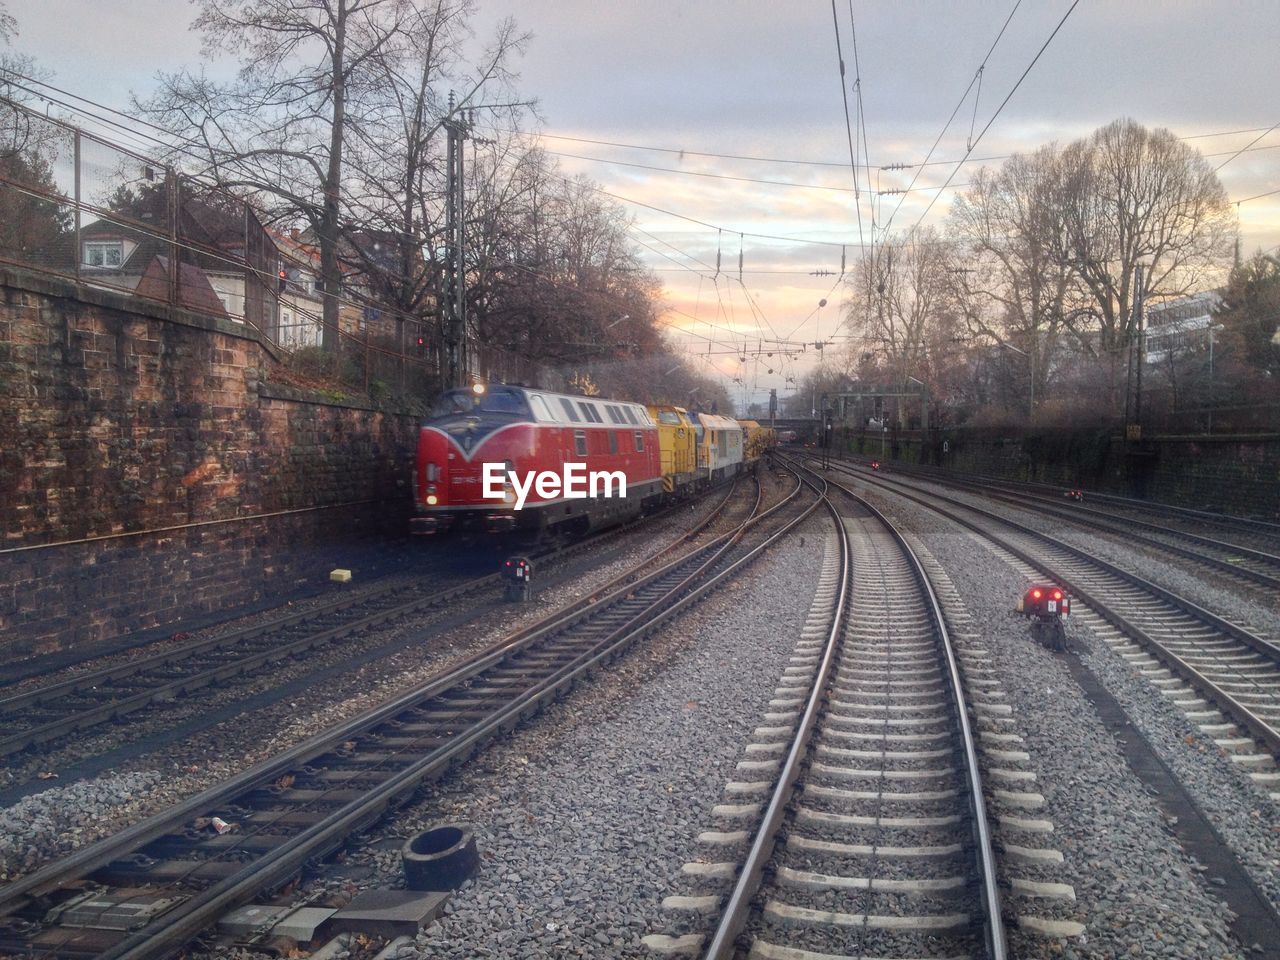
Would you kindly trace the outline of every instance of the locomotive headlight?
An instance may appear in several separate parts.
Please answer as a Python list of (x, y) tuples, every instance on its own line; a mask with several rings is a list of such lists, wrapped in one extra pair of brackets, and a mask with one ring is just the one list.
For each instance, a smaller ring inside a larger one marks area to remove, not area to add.
[(435, 494), (431, 494), (426, 497), (426, 501), (427, 505), (432, 506), (436, 505), (438, 502), (438, 498)]

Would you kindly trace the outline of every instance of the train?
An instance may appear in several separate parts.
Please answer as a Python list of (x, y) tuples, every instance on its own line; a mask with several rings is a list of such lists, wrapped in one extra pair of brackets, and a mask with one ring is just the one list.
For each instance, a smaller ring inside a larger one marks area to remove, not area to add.
[(689, 497), (721, 481), (753, 468), (772, 444), (773, 431), (755, 422), (689, 411), (684, 407), (563, 394), (519, 385), (479, 384), (471, 388), (446, 391), (420, 426), (413, 478), (414, 509), (409, 532), (419, 536), (445, 533), (512, 534), (530, 537), (572, 536), (630, 520), (670, 502)]

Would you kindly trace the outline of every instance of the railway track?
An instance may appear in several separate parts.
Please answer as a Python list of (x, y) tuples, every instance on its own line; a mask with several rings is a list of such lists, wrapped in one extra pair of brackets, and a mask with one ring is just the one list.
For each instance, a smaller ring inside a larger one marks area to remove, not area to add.
[[(502, 578), (497, 573), (471, 578), (454, 578), (446, 585), (424, 593), (421, 583), (394, 586), (355, 598), (340, 598), (316, 608), (278, 617), (220, 635), (177, 645), (149, 656), (135, 656), (102, 668), (79, 672), (63, 680), (32, 687), (0, 697), (0, 757), (12, 755), (190, 695), (203, 689), (249, 676), (284, 660), (300, 657), (376, 627), (447, 606), (459, 600), (498, 588)], [(734, 483), (716, 507), (694, 529), (647, 559), (651, 563), (707, 528), (723, 513), (737, 488)], [(565, 556), (599, 545), (599, 537), (536, 553), (534, 557)]]
[(1124, 539), (1129, 545), (1138, 544), (1191, 561), (1218, 574), (1264, 588), (1273, 600), (1280, 592), (1280, 554), (1171, 526), (1167, 523), (1155, 523), (1075, 504), (1067, 508), (1060, 497), (1027, 496), (1025, 492), (1006, 491), (973, 481), (951, 477), (944, 479), (921, 474), (917, 479), (925, 479), (978, 494), (1023, 509), (1033, 509), (1039, 515), (1065, 520), (1074, 525), (1085, 526)]
[[(738, 527), (633, 580), (629, 571), (595, 593), (486, 649), (436, 680), (328, 731), (180, 805), (0, 889), (0, 953), (141, 960), (170, 955), (229, 910), (295, 877), (308, 860), (337, 850), (348, 837), (410, 800), (418, 785), (472, 756), (488, 739), (519, 724), (646, 633), (657, 628), (723, 582), (805, 519), (819, 503), (800, 504), (800, 483), (785, 499), (765, 510), (753, 509)], [(221, 834), (209, 828), (215, 817), (234, 828)]]
[[(864, 482), (917, 503), (968, 528), (1039, 573), (1063, 585), (1098, 616), (1104, 626), (1135, 642), (1141, 651), (1126, 657), (1259, 784), (1280, 798), (1275, 758), (1280, 752), (1280, 649), (1275, 644), (1156, 584), (1011, 519), (937, 493), (923, 494), (860, 472), (855, 475)], [(1072, 613), (1084, 612), (1078, 603)]]
[[(755, 829), (724, 829), (702, 835), (722, 861), (689, 863), (686, 874), (733, 885), (727, 895), (668, 899), (668, 908), (718, 916), (709, 934), (686, 934), (681, 945), (718, 960), (744, 954), (763, 960), (821, 960), (825, 957), (968, 956), (1004, 960), (1006, 950), (994, 858), (974, 740), (956, 660), (937, 599), (920, 563), (902, 537), (873, 507), (841, 489), (852, 508), (839, 509), (827, 493), (827, 481), (814, 477), (836, 526), (838, 550), (828, 557), (801, 643), (754, 744), (726, 793), (742, 801), (717, 807), (713, 814), (731, 825), (754, 818)], [(746, 850), (739, 861), (724, 861), (725, 850)]]
[[(1071, 505), (1071, 514), (1196, 542), (1205, 542), (1219, 549), (1258, 553), (1274, 558), (1280, 551), (1280, 523), (1252, 518), (1238, 517), (1090, 491), (1083, 501)], [(945, 485), (965, 488), (1001, 499), (1012, 498), (1012, 502), (1060, 510), (1064, 505), (1064, 486), (961, 475), (926, 466), (893, 464), (894, 475), (926, 479)], [(1214, 531), (1212, 536), (1205, 536), (1206, 529)], [(860, 462), (841, 457), (844, 462)]]

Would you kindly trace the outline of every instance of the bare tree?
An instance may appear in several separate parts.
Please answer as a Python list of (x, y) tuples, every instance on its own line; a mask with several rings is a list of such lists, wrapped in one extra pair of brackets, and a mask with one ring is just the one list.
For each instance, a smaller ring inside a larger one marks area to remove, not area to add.
[(1150, 130), (1128, 119), (1118, 120), (1066, 148), (1062, 160), (1071, 177), (1065, 206), (1068, 264), (1085, 285), (1100, 333), (1095, 350), (1114, 357), (1133, 337), (1134, 274), (1138, 263), (1146, 264), (1146, 297), (1174, 297), (1200, 290), (1220, 279), (1226, 266), (1235, 225), (1225, 191), (1204, 157), (1164, 129)]
[[(368, 280), (373, 292), (402, 316), (422, 316), (435, 312), (444, 260), (443, 214), (446, 187), (444, 122), (449, 118), (451, 93), (455, 119), (471, 114), (480, 99), (484, 121), (508, 121), (505, 133), (513, 132), (522, 105), (512, 104), (512, 62), (529, 40), (510, 19), (502, 22), (474, 65), (468, 64), (466, 43), (475, 6), (473, 0), (436, 0), (417, 11), (417, 21), (408, 34), (407, 46), (388, 57), (375, 57), (371, 63), (372, 95), (382, 106), (355, 129), (350, 152), (351, 176), (360, 182), (360, 193), (351, 200), (353, 228), (346, 248), (352, 262)], [(485, 173), (472, 170), (468, 192), (473, 212), (487, 200), (473, 188), (486, 186)], [(503, 153), (511, 153), (514, 137), (504, 137), (498, 142), (485, 138)], [(385, 244), (368, 242), (376, 236)]]
[(963, 252), (961, 262), (951, 271), (957, 302), (965, 322), (965, 339), (1010, 346), (1025, 356), (1031, 397), (1042, 402), (1047, 399), (1051, 361), (1060, 335), (1082, 288), (1070, 266), (1066, 225), (1070, 178), (1061, 150), (1052, 143), (1029, 155), (1015, 155), (994, 172), (984, 167), (972, 179), (970, 188), (958, 199), (951, 212), (950, 227)]
[(370, 121), (377, 108), (374, 64), (392, 63), (405, 56), (410, 34), (419, 24), (419, 12), (413, 0), (195, 0), (200, 10), (193, 27), (203, 33), (206, 57), (229, 51), (239, 58), (240, 70), (235, 81), (221, 85), (201, 73), (160, 74), (160, 90), (139, 108), (184, 140), (220, 186), (248, 191), (270, 204), (279, 219), (306, 218), (318, 239), (324, 299), (323, 340), (326, 350), (339, 349), (339, 301), (342, 283), (339, 245), (344, 206), (345, 156), (352, 129)]
[(475, 190), (482, 204), (473, 214), (470, 313), (479, 342), (495, 343), (553, 365), (593, 362), (632, 356), (665, 348), (657, 329), (661, 286), (643, 266), (627, 234), (631, 222), (617, 205), (605, 199), (588, 180), (562, 178), (541, 151), (532, 151), (494, 169), (492, 176)]
[(846, 305), (845, 323), (867, 351), (874, 354), (887, 374), (904, 385), (910, 377), (925, 379), (929, 373), (929, 347), (939, 326), (949, 324), (952, 316), (951, 293), (952, 256), (948, 245), (934, 228), (924, 228), (909, 236), (888, 239), (857, 264), (848, 285), (850, 298)]

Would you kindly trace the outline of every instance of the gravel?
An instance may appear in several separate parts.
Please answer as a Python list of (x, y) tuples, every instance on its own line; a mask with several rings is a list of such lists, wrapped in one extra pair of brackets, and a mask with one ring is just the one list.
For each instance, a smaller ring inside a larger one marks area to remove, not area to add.
[[(722, 498), (715, 492), (709, 498), (622, 536), (573, 559), (572, 566), (586, 567), (562, 584), (537, 590), (534, 601), (523, 608), (497, 603), (462, 628), (426, 643), (412, 642), (429, 620), (393, 624), (300, 660), (287, 661), (240, 684), (203, 691), (149, 717), (135, 714), (127, 726), (109, 725), (87, 732), (47, 753), (10, 758), (0, 782), (13, 783), (60, 771), (72, 777), (75, 763), (149, 736), (161, 736), (181, 720), (200, 717), (292, 681), (300, 687), (293, 696), (248, 711), (172, 743), (120, 762), (108, 774), (53, 786), (0, 810), (0, 817), (14, 824), (19, 843), (0, 847), (0, 871), (11, 881), (35, 868), (173, 805), (335, 724), (431, 678), (471, 654), (614, 578), (686, 529)], [(354, 653), (398, 642), (400, 649), (349, 672), (340, 667)], [(61, 828), (78, 805), (96, 811), (67, 830)], [(112, 784), (147, 777), (144, 789), (121, 793)], [(307, 682), (317, 669), (328, 665), (340, 674), (321, 683)]]
[[(1062, 662), (1031, 641), (1026, 623), (1010, 611), (1025, 584), (1020, 574), (991, 554), (976, 537), (960, 532), (924, 509), (873, 491), (868, 497), (915, 531), (955, 582), (1000, 671), (1047, 804), (1040, 816), (1053, 820), (1056, 829), (1044, 844), (1061, 849), (1066, 859), (1048, 879), (1072, 884), (1077, 898), (1069, 911), (1057, 910), (1052, 916), (1079, 920), (1087, 926), (1083, 937), (1061, 943), (1032, 939), (1018, 929), (1012, 932), (1013, 955), (1024, 957), (1234, 957), (1242, 955), (1225, 923), (1226, 908), (1213, 894), (1212, 885), (1183, 854), (1153, 797), (1130, 771), (1118, 748)], [(1146, 686), (1130, 674), (1126, 690), (1115, 686), (1116, 676), (1104, 671), (1104, 681), (1167, 755), (1177, 739), (1185, 763), (1202, 764), (1210, 752), (1189, 749), (1180, 741), (1188, 723), (1154, 693), (1134, 698), (1134, 687)], [(1240, 785), (1240, 774), (1215, 764), (1203, 767), (1199, 778), (1206, 785), (1229, 771), (1233, 789)], [(1073, 643), (1102, 647), (1078, 622), (1068, 628)], [(1159, 711), (1161, 729), (1146, 730), (1147, 711)], [(1118, 657), (1100, 651), (1087, 660)], [(1259, 806), (1258, 792), (1254, 788), (1251, 807)], [(1045, 915), (1042, 902), (1032, 912)]]
[(159, 772), (153, 770), (107, 776), (91, 781), (59, 786), (23, 800), (0, 812), (0, 881), (9, 881), (33, 868), (53, 853), (67, 853), (81, 845), (87, 837), (120, 830), (135, 818), (149, 795), (163, 779)]
[(456, 774), (432, 786), (423, 799), (372, 833), (366, 845), (327, 869), (327, 879), (301, 891), (299, 899), (314, 899), (354, 886), (402, 886), (398, 850), (404, 840), (438, 821), (459, 820), (473, 824), (482, 854), (482, 871), (455, 895), (444, 918), (417, 937), (415, 957), (648, 957), (640, 939), (661, 924), (660, 900), (672, 890), (742, 751), (791, 655), (814, 591), (813, 574), (822, 559), (821, 521), (810, 520), (801, 533), (768, 552), (733, 583), (691, 611), (690, 615), (633, 648), (622, 660)]

